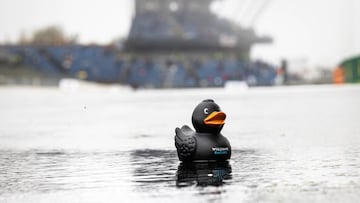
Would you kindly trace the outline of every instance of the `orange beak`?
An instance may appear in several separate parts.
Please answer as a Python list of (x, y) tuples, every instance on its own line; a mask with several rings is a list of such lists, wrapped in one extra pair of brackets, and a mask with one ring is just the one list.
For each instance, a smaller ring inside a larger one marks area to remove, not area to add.
[(226, 123), (224, 122), (226, 117), (226, 114), (223, 112), (219, 112), (215, 111), (213, 112), (208, 116), (204, 119), (204, 123), (207, 125), (211, 126), (212, 127), (218, 127)]

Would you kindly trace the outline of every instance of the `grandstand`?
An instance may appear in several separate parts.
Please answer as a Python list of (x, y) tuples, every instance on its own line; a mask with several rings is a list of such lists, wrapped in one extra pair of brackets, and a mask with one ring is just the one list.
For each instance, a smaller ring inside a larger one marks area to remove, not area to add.
[(91, 45), (87, 46), (81, 45), (30, 45), (0, 46), (0, 52), (10, 56), (16, 56), (22, 64), (33, 69), (52, 76), (61, 77), (71, 77), (100, 82), (129, 84), (135, 88), (141, 87), (148, 88), (215, 87), (222, 87), (228, 80), (242, 80), (253, 86), (273, 85), (276, 74), (275, 67), (260, 61), (250, 61), (248, 57), (251, 46), (255, 43), (271, 42), (270, 38), (263, 38), (256, 36), (253, 30), (242, 28), (231, 21), (219, 18), (210, 11), (209, 7), (213, 0), (135, 0), (135, 16), (134, 16), (128, 38), (125, 44), (125, 49), (120, 50), (113, 47)]

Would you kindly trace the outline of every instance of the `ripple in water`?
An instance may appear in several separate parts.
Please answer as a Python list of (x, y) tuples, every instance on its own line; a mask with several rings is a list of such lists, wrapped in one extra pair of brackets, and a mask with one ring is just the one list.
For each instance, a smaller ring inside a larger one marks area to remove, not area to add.
[[(110, 191), (116, 191), (116, 195), (111, 197), (119, 200), (123, 199), (124, 192), (129, 199), (132, 194), (140, 198), (157, 200), (177, 197), (190, 198), (200, 195), (197, 200), (210, 201), (214, 200), (245, 201), (277, 200), (284, 198), (296, 201), (308, 198), (313, 199), (320, 196), (322, 200), (332, 201), (335, 195), (341, 193), (350, 195), (347, 200), (351, 201), (359, 197), (360, 170), (359, 151), (347, 151), (351, 156), (341, 159), (344, 155), (333, 153), (332, 156), (313, 155), (311, 150), (299, 154), (287, 151), (280, 151), (276, 153), (251, 149), (245, 150), (234, 150), (232, 161), (221, 163), (197, 163), (187, 164), (179, 162), (175, 150), (147, 150), (108, 152), (45, 151), (33, 150), (19, 152), (15, 151), (1, 151), (0, 158), (0, 197), (23, 194), (47, 194), (51, 196), (60, 192), (76, 192), (76, 194), (86, 194), (85, 202), (92, 199), (95, 194), (102, 196)], [(60, 201), (66, 199), (60, 197)]]

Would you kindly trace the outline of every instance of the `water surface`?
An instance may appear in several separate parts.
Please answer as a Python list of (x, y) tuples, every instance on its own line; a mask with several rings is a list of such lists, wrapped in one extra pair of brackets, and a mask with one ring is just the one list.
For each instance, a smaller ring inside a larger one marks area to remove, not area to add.
[[(350, 202), (358, 202), (360, 198), (360, 96), (360, 86), (314, 86), (308, 87), (261, 88), (238, 92), (230, 92), (219, 89), (143, 91), (118, 91), (103, 89), (93, 89), (82, 91), (62, 91), (52, 88), (0, 87), (0, 202), (185, 202)], [(232, 158), (228, 163), (206, 164), (183, 164), (178, 161), (174, 145), (174, 128), (186, 124), (191, 124), (190, 116), (195, 105), (203, 99), (213, 98), (227, 114), (227, 121), (222, 133), (230, 140), (233, 149)]]

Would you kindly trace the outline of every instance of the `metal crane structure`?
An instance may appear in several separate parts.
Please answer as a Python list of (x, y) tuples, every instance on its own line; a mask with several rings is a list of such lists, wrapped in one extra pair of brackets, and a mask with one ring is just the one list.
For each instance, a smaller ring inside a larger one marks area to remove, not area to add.
[(244, 0), (240, 1), (237, 1), (237, 6), (236, 6), (239, 10), (236, 20), (243, 26), (248, 27), (253, 27), (255, 26), (257, 21), (260, 19), (262, 14), (265, 10), (270, 4), (272, 0)]
[[(242, 55), (248, 56), (252, 45), (256, 43), (269, 43), (273, 40), (269, 37), (261, 37), (257, 36), (252, 28), (245, 28), (232, 21), (222, 18), (211, 12), (210, 7), (215, 0), (135, 0), (135, 13), (127, 40), (125, 44), (125, 49), (134, 52), (158, 52), (181, 51), (185, 52), (190, 51), (200, 51), (207, 52), (211, 51), (236, 52)], [(256, 22), (262, 10), (266, 7), (266, 3), (261, 3), (254, 7), (249, 8), (252, 14), (247, 17), (253, 25)], [(244, 10), (244, 16), (249, 11)]]

